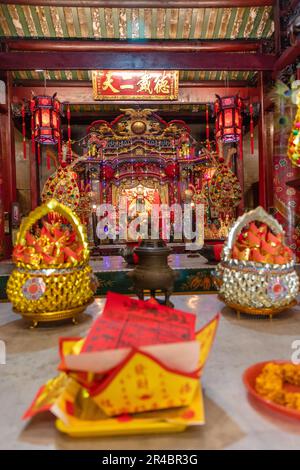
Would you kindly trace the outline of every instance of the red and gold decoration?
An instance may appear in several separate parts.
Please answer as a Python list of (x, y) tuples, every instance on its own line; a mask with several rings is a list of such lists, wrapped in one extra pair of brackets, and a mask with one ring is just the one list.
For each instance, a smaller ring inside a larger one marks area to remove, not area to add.
[(60, 118), (62, 114), (62, 106), (59, 100), (57, 99), (56, 94), (52, 96), (53, 97), (44, 95), (40, 96), (34, 96), (31, 101), (30, 106), (30, 110), (33, 116), (34, 129), (33, 130), (33, 136), (35, 141), (41, 144), (49, 144), (54, 145), (59, 143), (61, 137), (60, 134)]
[(209, 119), (209, 106), (207, 103), (206, 106), (205, 112), (206, 118), (206, 146), (209, 152), (210, 148), (210, 136)]
[(92, 196), (90, 185), (80, 181), (78, 173), (73, 169), (74, 163), (68, 165), (64, 168), (60, 166), (56, 170), (46, 181), (42, 190), (41, 198), (44, 203), (54, 198), (58, 201), (71, 209), (80, 219), (82, 223), (86, 223), (91, 212), (91, 194)]
[(128, 204), (128, 224), (137, 216), (150, 214), (153, 204), (169, 204), (187, 202), (185, 196), (191, 192), (191, 204), (205, 203), (205, 237), (212, 239), (225, 239), (228, 233), (228, 229), (236, 217), (236, 210), (241, 200), (243, 191), (236, 175), (231, 168), (231, 159), (232, 149), (228, 149), (228, 154), (225, 161), (215, 151), (207, 149), (208, 141), (203, 142), (201, 152), (196, 152), (194, 139), (188, 126), (182, 120), (165, 121), (151, 109), (137, 109), (127, 108), (122, 110), (122, 114), (111, 122), (100, 120), (94, 122), (89, 126), (87, 134), (79, 143), (83, 148), (83, 154), (80, 158), (75, 152), (70, 156), (70, 134), (68, 130), (67, 154), (69, 155), (45, 183), (42, 193), (42, 202), (47, 201), (53, 197), (76, 212), (83, 222), (87, 223), (90, 243), (97, 240), (94, 227), (91, 222), (90, 215), (94, 206), (94, 226), (98, 223), (97, 206), (104, 202), (114, 205), (117, 210), (117, 222), (120, 197), (126, 197)]
[[(98, 179), (100, 174), (100, 184), (92, 188), (99, 187), (98, 201), (110, 203), (117, 207), (120, 196), (127, 196), (130, 210), (136, 209), (138, 200), (143, 202), (138, 206), (150, 211), (153, 203), (171, 204), (184, 202), (186, 193), (192, 185), (193, 204), (205, 201), (207, 215), (205, 219), (207, 238), (222, 239), (228, 234), (228, 227), (236, 219), (236, 210), (242, 194), (242, 189), (236, 176), (228, 164), (218, 157), (216, 153), (206, 148), (207, 142), (203, 142), (203, 151), (195, 153), (195, 144), (189, 128), (183, 121), (175, 120), (166, 122), (151, 109), (120, 109), (123, 113), (110, 123), (100, 119), (91, 124), (84, 145), (88, 149), (85, 159), (74, 160), (72, 164), (75, 171), (79, 173), (81, 182), (84, 178), (84, 184), (90, 184), (93, 178)], [(213, 181), (212, 200), (208, 197), (212, 178), (217, 169), (217, 174)], [(93, 203), (98, 204), (95, 189)], [(86, 169), (90, 166), (94, 168), (94, 172)], [(227, 197), (221, 198), (223, 189)]]
[(242, 141), (242, 120), (241, 113), (243, 106), (242, 99), (238, 96), (221, 97), (217, 95), (217, 99), (215, 103), (215, 110), (216, 120), (215, 124), (216, 136), (216, 141), (220, 140), (225, 143), (238, 142)]
[[(285, 236), (287, 244), (293, 251), (296, 256), (296, 262), (300, 262), (300, 226), (299, 222), (300, 212), (300, 192), (299, 167), (297, 163), (297, 156), (296, 147), (298, 131), (297, 130), (297, 122), (300, 123), (299, 102), (300, 93), (297, 80), (287, 84), (280, 80), (276, 80), (274, 88), (270, 91), (270, 98), (275, 103), (274, 126), (274, 136), (273, 163), (272, 173), (273, 179), (273, 206), (276, 219), (281, 223), (285, 231)], [(298, 101), (298, 106), (295, 117), (295, 105)]]
[(195, 333), (195, 316), (190, 314), (161, 305), (153, 299), (147, 302), (130, 298), (110, 292), (102, 313), (94, 323), (86, 338), (61, 338), (60, 343), (60, 351), (61, 361), (59, 365), (60, 375), (43, 386), (23, 418), (29, 418), (48, 409), (59, 418), (56, 424), (59, 430), (72, 436), (99, 436), (125, 434), (176, 432), (185, 430), (188, 426), (204, 424), (204, 411), (201, 386), (199, 381), (216, 333), (219, 319), (218, 314), (199, 331)]
[(297, 95), (297, 110), (295, 118), (288, 142), (288, 157), (290, 160), (293, 166), (295, 166), (300, 167), (300, 90)]
[(241, 232), (236, 241), (232, 251), (232, 258), (242, 261), (252, 261), (261, 263), (278, 264), (286, 264), (292, 262), (293, 258), (293, 254), (289, 247), (286, 246), (283, 241), (283, 237), (282, 233), (274, 235), (271, 229), (264, 223), (258, 223), (252, 222), (249, 226), (244, 228)]
[(128, 71), (106, 70), (92, 71), (93, 91), (94, 100), (174, 100), (178, 99), (178, 83), (179, 75), (178, 71), (150, 71), (144, 70), (140, 71), (136, 70)]
[(43, 205), (37, 208), (22, 222), (13, 252), (13, 260), (16, 264), (7, 284), (7, 294), (16, 312), (20, 313), (24, 318), (33, 322), (34, 326), (39, 322), (60, 320), (68, 318), (75, 319), (93, 299), (93, 290), (91, 284), (91, 269), (88, 263), (89, 255), (84, 226), (69, 208), (52, 199)]
[(238, 219), (231, 229), (227, 242), (224, 246), (222, 260), (217, 268), (216, 279), (220, 296), (225, 303), (237, 311), (257, 315), (267, 315), (271, 316), (294, 305), (299, 289), (299, 282), (291, 250), (284, 244), (284, 233), (281, 225), (262, 208), (258, 208), (245, 214)]
[(72, 155), (71, 136), (71, 118), (70, 105), (68, 102), (67, 107), (67, 122), (68, 140), (68, 144), (67, 157), (67, 161), (69, 164), (72, 160)]
[(77, 173), (68, 166), (64, 168), (60, 167), (48, 178), (43, 188), (41, 196), (43, 203), (53, 198), (57, 200), (61, 203), (67, 206), (72, 210), (76, 212), (80, 204), (80, 192), (78, 184), (78, 177)]
[[(58, 145), (58, 155), (61, 159), (61, 118), (63, 111), (62, 103), (56, 98), (56, 93), (52, 97), (47, 95), (33, 96), (30, 102), (29, 111), (31, 115), (31, 128), (32, 150), (34, 154), (37, 146), (37, 158), (40, 165), (41, 162), (41, 145)], [(26, 157), (26, 139), (25, 116), (25, 106), (22, 104), (22, 122), (24, 154), (24, 160)]]
[(228, 210), (231, 210), (235, 208), (239, 205), (242, 198), (242, 190), (238, 179), (236, 176), (226, 164), (220, 163), (217, 168), (212, 177), (210, 181), (209, 188), (209, 195), (210, 201), (213, 207), (217, 208), (220, 212), (224, 212), (228, 213)]
[[(118, 207), (120, 197), (126, 197), (128, 201), (128, 208), (129, 216), (137, 210), (138, 215), (142, 212), (149, 213), (153, 204), (179, 202), (180, 198), (180, 163), (188, 161), (194, 144), (191, 136), (189, 127), (181, 120), (165, 121), (151, 109), (120, 109), (123, 113), (110, 123), (103, 120), (94, 121), (89, 128), (84, 144), (87, 148), (87, 152), (84, 158), (73, 161), (72, 166), (79, 175), (82, 185), (92, 184), (92, 178), (100, 178), (98, 200), (95, 189), (93, 203), (106, 202)], [(88, 171), (89, 165), (93, 167), (95, 171)]]

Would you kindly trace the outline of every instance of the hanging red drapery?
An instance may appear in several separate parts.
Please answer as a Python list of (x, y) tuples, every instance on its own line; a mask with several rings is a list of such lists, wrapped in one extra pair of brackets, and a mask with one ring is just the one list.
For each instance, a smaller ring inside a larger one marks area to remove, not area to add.
[(22, 127), (23, 145), (23, 152), (24, 160), (26, 160), (26, 131), (25, 114), (25, 106), (23, 103), (22, 108)]

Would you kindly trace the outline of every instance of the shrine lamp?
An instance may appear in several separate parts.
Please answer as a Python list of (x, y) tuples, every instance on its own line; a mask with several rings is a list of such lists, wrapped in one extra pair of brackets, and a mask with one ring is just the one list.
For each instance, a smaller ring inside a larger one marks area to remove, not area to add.
[(31, 100), (30, 105), (30, 109), (32, 116), (32, 138), (39, 144), (60, 144), (60, 119), (62, 115), (62, 106), (60, 102), (56, 97), (56, 92), (52, 97), (46, 95), (34, 96)]
[(215, 112), (216, 120), (215, 124), (216, 134), (216, 138), (217, 142), (219, 139), (225, 143), (235, 142), (239, 142), (242, 134), (242, 118), (241, 114), (242, 106), (242, 101), (238, 95), (227, 97), (221, 97), (218, 95), (216, 95), (217, 99), (215, 102)]

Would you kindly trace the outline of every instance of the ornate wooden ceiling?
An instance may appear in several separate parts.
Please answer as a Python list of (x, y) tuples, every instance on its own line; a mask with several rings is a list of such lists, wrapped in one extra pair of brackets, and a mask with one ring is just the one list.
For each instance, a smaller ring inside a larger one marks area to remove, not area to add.
[[(33, 39), (42, 38), (62, 40), (78, 39), (98, 41), (102, 39), (119, 40), (137, 40), (141, 39), (162, 40), (237, 40), (241, 39), (258, 40), (271, 37), (274, 31), (273, 6), (259, 6), (212, 8), (110, 8), (67, 6), (57, 6), (55, 1), (51, 7), (49, 2), (44, 2), (49, 5), (38, 6), (17, 4), (0, 4), (0, 37), (5, 38), (18, 38)], [(187, 71), (181, 70), (180, 75), (180, 81), (219, 80), (253, 80), (255, 73), (250, 71)], [(81, 70), (63, 70), (61, 71), (47, 71), (47, 78), (53, 80), (89, 80), (89, 72)], [(43, 79), (41, 72), (27, 71), (13, 71), (13, 79), (18, 80)]]
[(99, 8), (52, 6), (40, 6), (5, 4), (0, 4), (0, 35), (8, 37), (37, 38), (118, 39), (189, 39), (229, 39), (248, 38), (257, 39), (270, 37), (275, 29), (272, 14), (273, 6), (228, 8), (128, 8)]

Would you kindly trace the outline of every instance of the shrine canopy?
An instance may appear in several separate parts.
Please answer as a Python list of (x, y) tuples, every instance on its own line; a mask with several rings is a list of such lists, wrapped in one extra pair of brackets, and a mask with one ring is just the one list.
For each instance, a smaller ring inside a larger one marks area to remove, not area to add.
[(175, 157), (178, 160), (195, 157), (195, 141), (191, 135), (190, 129), (183, 120), (174, 120), (167, 122), (155, 113), (158, 110), (146, 109), (130, 109), (121, 109), (122, 114), (110, 123), (103, 120), (94, 121), (87, 129), (87, 136), (84, 143), (88, 148), (87, 157), (97, 159), (101, 158), (105, 153), (105, 160), (110, 163), (113, 167), (122, 160), (146, 157), (148, 161), (152, 159), (161, 160), (161, 165), (164, 166), (171, 162)]

